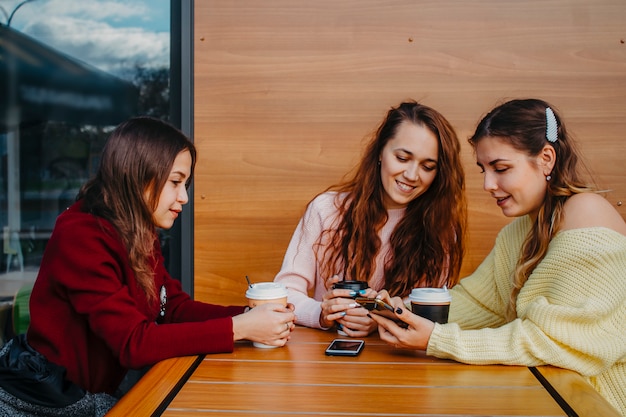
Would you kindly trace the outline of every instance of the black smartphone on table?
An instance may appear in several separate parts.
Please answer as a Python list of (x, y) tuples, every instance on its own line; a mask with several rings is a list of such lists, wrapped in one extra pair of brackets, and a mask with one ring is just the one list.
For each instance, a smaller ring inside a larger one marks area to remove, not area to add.
[(347, 339), (334, 339), (329, 346), (325, 349), (325, 354), (329, 356), (357, 356), (361, 352), (363, 348), (365, 343), (363, 340)]

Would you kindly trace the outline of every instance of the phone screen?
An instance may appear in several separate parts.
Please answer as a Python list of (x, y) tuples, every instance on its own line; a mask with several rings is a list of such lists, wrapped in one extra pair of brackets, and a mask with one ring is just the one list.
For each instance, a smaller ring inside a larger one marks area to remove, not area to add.
[(363, 340), (337, 339), (335, 339), (328, 347), (326, 350), (326, 355), (349, 356), (355, 356), (359, 354), (363, 348), (364, 344)]

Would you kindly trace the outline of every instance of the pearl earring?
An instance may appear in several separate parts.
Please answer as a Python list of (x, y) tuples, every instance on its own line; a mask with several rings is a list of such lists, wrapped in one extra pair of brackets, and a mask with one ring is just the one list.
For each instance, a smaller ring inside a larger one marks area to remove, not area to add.
[(546, 177), (546, 181), (550, 181), (552, 177), (550, 176), (552, 175), (547, 175)]

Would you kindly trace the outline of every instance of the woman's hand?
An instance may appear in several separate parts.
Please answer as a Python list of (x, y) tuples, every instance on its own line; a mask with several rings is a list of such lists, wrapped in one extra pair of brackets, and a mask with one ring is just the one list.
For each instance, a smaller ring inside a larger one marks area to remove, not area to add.
[(294, 322), (296, 317), (294, 313), (294, 308), (293, 304), (288, 304), (286, 308), (283, 305), (275, 303), (260, 304), (247, 312), (233, 317), (233, 326), (234, 340), (249, 340), (273, 346), (284, 346), (290, 338), (291, 331), (295, 328)]
[(369, 311), (360, 305), (359, 306), (345, 311), (345, 315), (336, 321), (338, 325), (340, 325), (342, 331), (351, 337), (364, 337), (375, 331), (378, 327), (378, 325), (372, 318), (368, 316)]
[(342, 330), (349, 336), (354, 337), (361, 337), (366, 336), (377, 328), (377, 324), (367, 315), (368, 311), (353, 300), (355, 296), (370, 297), (374, 297), (377, 293), (371, 289), (362, 290), (358, 293), (347, 289), (332, 289), (332, 285), (341, 280), (338, 276), (334, 276), (329, 282), (331, 289), (324, 294), (321, 305), (320, 324), (323, 328), (330, 328), (335, 322), (342, 326)]
[(408, 328), (403, 328), (390, 319), (374, 313), (370, 315), (378, 325), (379, 334), (381, 339), (394, 347), (399, 348), (418, 350), (426, 350), (431, 335), (434, 328), (434, 322), (414, 314), (406, 308), (402, 299), (398, 297), (390, 298), (387, 292), (383, 290), (378, 296), (395, 308), (395, 317), (408, 325)]

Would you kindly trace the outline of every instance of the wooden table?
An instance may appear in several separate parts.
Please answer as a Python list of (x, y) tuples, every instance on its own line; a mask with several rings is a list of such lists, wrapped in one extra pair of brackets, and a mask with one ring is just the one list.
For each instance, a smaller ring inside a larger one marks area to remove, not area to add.
[(396, 350), (379, 340), (377, 335), (366, 338), (366, 345), (359, 357), (327, 357), (323, 350), (337, 335), (333, 332), (297, 327), (286, 347), (274, 349), (260, 349), (247, 342), (237, 344), (234, 353), (171, 359), (157, 364), (111, 411), (107, 416), (150, 415), (192, 417), (225, 415), (233, 417), (269, 415), (302, 416), (423, 416), (427, 415), (464, 416), (474, 415), (509, 416), (613, 416), (620, 416), (576, 372), (550, 367), (531, 368), (499, 365), (473, 366), (426, 356), (423, 352)]

